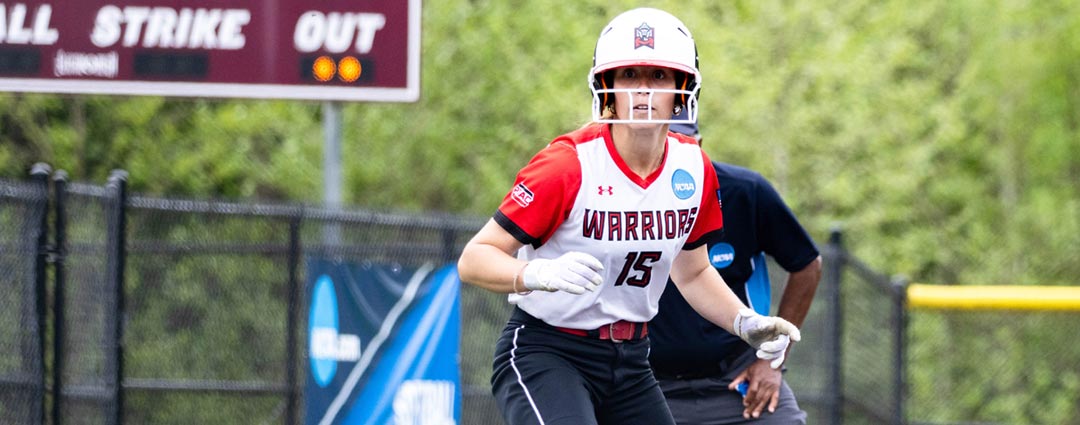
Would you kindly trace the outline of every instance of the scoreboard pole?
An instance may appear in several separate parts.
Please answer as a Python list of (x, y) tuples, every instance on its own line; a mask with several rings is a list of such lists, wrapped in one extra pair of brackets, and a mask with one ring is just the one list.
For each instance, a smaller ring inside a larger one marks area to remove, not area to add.
[[(343, 181), (341, 159), (341, 101), (324, 101), (322, 105), (323, 117), (324, 146), (323, 151), (323, 180), (324, 202), (329, 209), (337, 210), (341, 207), (343, 198), (342, 193)], [(340, 240), (339, 226), (335, 223), (329, 223), (324, 229), (324, 241), (328, 244), (338, 244)]]

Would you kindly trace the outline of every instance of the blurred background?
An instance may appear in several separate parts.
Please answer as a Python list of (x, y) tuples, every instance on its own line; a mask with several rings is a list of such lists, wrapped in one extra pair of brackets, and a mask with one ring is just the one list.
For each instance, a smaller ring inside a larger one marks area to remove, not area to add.
[[(1080, 259), (1080, 3), (1065, 0), (797, 1), (685, 1), (649, 2), (683, 19), (697, 40), (703, 82), (700, 117), (704, 148), (713, 159), (750, 167), (768, 177), (822, 247), (835, 229), (843, 230), (843, 251), (873, 273), (837, 280), (838, 286), (861, 281), (871, 289), (845, 310), (845, 328), (869, 327), (844, 347), (874, 347), (844, 356), (866, 379), (847, 379), (845, 391), (863, 394), (881, 390), (886, 401), (895, 383), (869, 372), (892, 367), (888, 292), (880, 292), (879, 280), (955, 285), (1075, 285)], [(453, 215), (461, 239), (495, 210), (522, 165), (556, 135), (578, 128), (590, 118), (586, 78), (597, 33), (615, 14), (642, 4), (629, 1), (474, 1), (425, 2), (422, 17), (421, 96), (416, 103), (343, 103), (341, 151), (344, 208), (424, 216)], [(192, 199), (241, 204), (314, 205), (322, 204), (323, 106), (320, 102), (0, 93), (0, 179), (26, 182), (36, 162), (66, 172), (69, 181), (103, 185), (115, 169), (127, 170), (126, 191), (150, 198)], [(911, 423), (1080, 423), (1080, 359), (1075, 342), (1076, 312), (929, 312), (911, 315), (908, 329), (906, 415)], [(490, 371), (490, 351), (506, 310), (503, 298), (463, 287), (462, 379), (482, 394)], [(796, 391), (828, 393), (811, 378), (793, 366), (788, 378)], [(797, 347), (792, 364), (823, 361), (836, 353)], [(830, 307), (819, 290), (814, 315)], [(94, 197), (97, 189), (75, 185), (76, 191)], [(865, 415), (864, 423), (878, 423), (882, 417)], [(184, 423), (160, 417), (154, 423)], [(183, 327), (182, 313), (171, 323)]]

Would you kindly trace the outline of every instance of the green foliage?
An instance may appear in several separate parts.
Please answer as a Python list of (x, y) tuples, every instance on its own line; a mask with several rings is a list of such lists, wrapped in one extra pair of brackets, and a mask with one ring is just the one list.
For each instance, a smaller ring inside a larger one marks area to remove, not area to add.
[[(1080, 95), (1080, 3), (1068, 0), (806, 1), (689, 1), (653, 3), (680, 16), (696, 34), (704, 83), (701, 113), (705, 149), (713, 158), (754, 168), (770, 178), (819, 242), (834, 224), (843, 224), (851, 250), (875, 268), (903, 274), (916, 281), (969, 284), (1071, 284), (1080, 271)], [(589, 96), (585, 81), (597, 33), (608, 19), (638, 2), (585, 0), (570, 5), (552, 0), (502, 2), (479, 0), (424, 3), (423, 17), (422, 94), (414, 104), (346, 104), (343, 109), (343, 150), (347, 204), (375, 208), (489, 215), (508, 190), (518, 169), (553, 137), (582, 125), (589, 117)], [(129, 170), (131, 191), (153, 195), (317, 202), (321, 199), (322, 134), (320, 104), (308, 102), (170, 99), (147, 97), (0, 94), (0, 178), (24, 178), (35, 161), (68, 171), (74, 181), (103, 182), (113, 168)], [(1024, 409), (1075, 402), (1077, 376), (1055, 376), (1053, 366), (1032, 362), (1026, 384), (1041, 393), (1015, 402)], [(935, 359), (915, 357), (913, 400), (929, 400), (944, 376), (958, 383), (968, 378), (962, 361), (929, 367)], [(953, 410), (977, 413), (984, 389), (956, 385)], [(1019, 331), (995, 338), (998, 344), (1046, 345), (1054, 336)], [(913, 324), (913, 344), (927, 344), (934, 333), (922, 322)], [(182, 284), (186, 272), (180, 263), (169, 279)], [(1055, 419), (1031, 416), (1016, 421), (1055, 423)], [(177, 347), (187, 342), (179, 332), (166, 342)], [(1064, 395), (1041, 390), (1059, 384)]]
[(0, 97), (4, 113), (0, 114), (0, 159), (7, 160), (1, 168), (4, 177), (22, 177), (34, 162), (44, 162), (68, 172), (72, 181), (105, 181), (112, 169), (124, 169), (130, 173), (129, 187), (135, 192), (178, 196), (318, 200), (304, 197), (313, 192), (308, 188), (318, 185), (317, 167), (321, 158), (318, 141), (320, 136), (317, 109), (310, 104), (263, 101), (175, 100), (153, 97), (60, 96), (27, 94), (9, 94)]

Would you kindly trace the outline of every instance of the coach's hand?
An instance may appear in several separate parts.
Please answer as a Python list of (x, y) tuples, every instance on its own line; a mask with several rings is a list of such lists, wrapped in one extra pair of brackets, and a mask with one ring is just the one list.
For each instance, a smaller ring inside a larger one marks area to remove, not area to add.
[(791, 341), (799, 341), (801, 337), (798, 328), (791, 323), (779, 317), (761, 315), (750, 309), (740, 309), (734, 321), (734, 329), (737, 335), (757, 350), (757, 356), (762, 359), (772, 360), (771, 367), (775, 369), (780, 367), (784, 361), (786, 351)]
[(586, 290), (595, 291), (602, 282), (602, 277), (598, 272), (603, 270), (603, 265), (594, 257), (588, 254), (579, 252), (569, 252), (555, 259), (536, 259), (529, 262), (525, 267), (522, 274), (524, 286), (530, 290), (539, 290), (551, 292), (559, 290), (574, 294), (583, 294)]

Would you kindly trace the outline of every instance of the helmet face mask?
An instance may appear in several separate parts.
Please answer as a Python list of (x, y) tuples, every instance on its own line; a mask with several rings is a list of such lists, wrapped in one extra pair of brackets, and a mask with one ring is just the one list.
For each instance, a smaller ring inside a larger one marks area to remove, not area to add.
[[(609, 88), (607, 89), (593, 89), (593, 121), (603, 123), (616, 123), (620, 124), (643, 123), (655, 124), (690, 123), (697, 119), (697, 102), (696, 95), (688, 90), (673, 89)], [(652, 106), (654, 96), (664, 93), (673, 93), (676, 99), (683, 98), (687, 99), (685, 105), (681, 102), (676, 100), (675, 107), (669, 117), (660, 116), (651, 110), (645, 118), (635, 118), (634, 107), (636, 102), (628, 101), (625, 106), (625, 110), (617, 111), (614, 100), (616, 93), (626, 93), (631, 100), (637, 94), (644, 93), (648, 95), (648, 103)], [(610, 108), (617, 116), (605, 118), (602, 110)], [(607, 99), (607, 105), (599, 104), (603, 99)]]
[[(593, 99), (592, 112), (594, 121), (608, 123), (690, 123), (696, 120), (701, 77), (698, 68), (696, 46), (690, 32), (681, 21), (664, 11), (650, 8), (640, 8), (625, 12), (614, 18), (601, 33), (594, 52), (593, 65), (588, 77), (589, 84)], [(675, 104), (686, 112), (683, 117), (662, 118), (649, 116), (645, 119), (636, 119), (626, 110), (623, 119), (604, 118), (604, 110), (614, 105), (615, 92), (637, 93), (648, 92), (651, 100), (655, 93), (675, 92)], [(630, 66), (658, 66), (675, 70), (677, 87), (673, 89), (613, 89), (612, 73), (615, 69)]]

